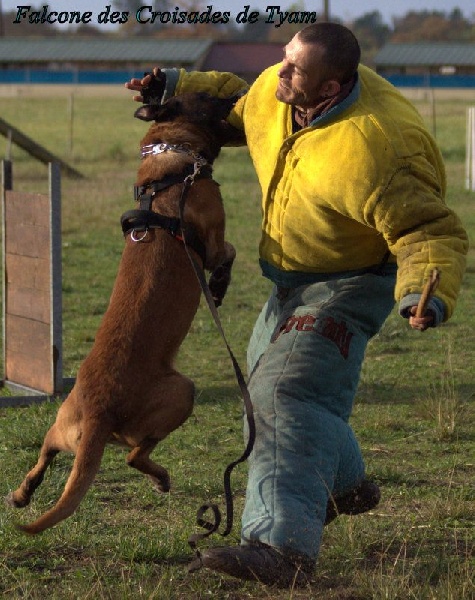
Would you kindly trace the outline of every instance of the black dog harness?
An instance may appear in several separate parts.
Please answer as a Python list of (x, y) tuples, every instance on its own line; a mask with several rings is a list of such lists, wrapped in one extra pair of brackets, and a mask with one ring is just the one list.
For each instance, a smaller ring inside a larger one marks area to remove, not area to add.
[[(153, 201), (160, 192), (176, 184), (183, 184), (181, 203), (189, 188), (195, 180), (204, 178), (212, 179), (212, 168), (204, 158), (183, 146), (162, 143), (142, 147), (142, 158), (168, 151), (180, 152), (192, 156), (195, 161), (193, 164), (187, 164), (181, 173), (167, 175), (160, 180), (156, 180), (142, 186), (134, 186), (134, 200), (139, 203), (139, 209), (126, 211), (121, 217), (121, 225), (124, 236), (131, 234), (132, 240), (138, 242), (144, 240), (149, 229), (156, 228), (165, 230), (173, 237), (182, 241), (185, 235), (187, 245), (195, 251), (205, 264), (206, 260), (206, 248), (193, 226), (185, 223), (178, 217), (171, 217), (163, 215), (152, 210)], [(135, 232), (144, 232), (142, 236), (137, 237)]]

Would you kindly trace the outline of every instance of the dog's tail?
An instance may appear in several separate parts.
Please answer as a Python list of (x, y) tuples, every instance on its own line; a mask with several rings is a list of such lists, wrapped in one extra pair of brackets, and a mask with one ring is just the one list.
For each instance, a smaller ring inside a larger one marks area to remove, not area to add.
[(26, 525), (16, 525), (19, 530), (32, 535), (37, 534), (57, 524), (74, 513), (92, 484), (101, 464), (105, 446), (110, 437), (112, 429), (104, 428), (104, 422), (89, 422), (83, 431), (71, 471), (63, 492), (55, 506), (49, 510), (34, 522)]

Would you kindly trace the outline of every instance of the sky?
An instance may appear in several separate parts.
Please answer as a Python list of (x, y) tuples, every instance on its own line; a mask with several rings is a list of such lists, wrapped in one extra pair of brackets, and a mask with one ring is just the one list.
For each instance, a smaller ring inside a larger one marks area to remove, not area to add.
[[(459, 8), (466, 18), (473, 18), (475, 14), (475, 0), (470, 0), (328, 0), (330, 9), (330, 18), (338, 18), (346, 22), (361, 16), (366, 13), (378, 10), (381, 14), (385, 23), (391, 26), (393, 17), (402, 16), (411, 10), (437, 10), (449, 13), (455, 8)], [(112, 0), (30, 0), (0, 0), (0, 5), (4, 11), (17, 10), (17, 6), (26, 6), (39, 7), (48, 6), (50, 11), (71, 11), (92, 12), (91, 24), (97, 25), (98, 15), (110, 4), (114, 9)], [(213, 11), (227, 11), (231, 13), (230, 18), (234, 21), (239, 12), (248, 4), (259, 11), (261, 19), (267, 19), (269, 13), (265, 11), (268, 6), (280, 6), (283, 13), (294, 0), (215, 0), (202, 0), (203, 5), (207, 6), (211, 5)], [(303, 10), (322, 12), (324, 0), (300, 0), (300, 5), (305, 6)], [(154, 5), (159, 10), (160, 0), (143, 0), (143, 6)], [(177, 0), (174, 5), (183, 10), (183, 5)]]

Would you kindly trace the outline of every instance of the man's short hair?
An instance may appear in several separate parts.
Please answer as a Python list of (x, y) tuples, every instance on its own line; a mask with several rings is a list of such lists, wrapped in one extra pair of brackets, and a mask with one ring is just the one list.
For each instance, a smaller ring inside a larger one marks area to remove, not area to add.
[(308, 26), (303, 29), (297, 34), (300, 41), (307, 44), (315, 44), (324, 50), (323, 60), (328, 72), (328, 79), (336, 79), (342, 84), (348, 82), (352, 78), (356, 71), (361, 57), (361, 51), (358, 41), (352, 32), (344, 26), (333, 22), (320, 22)]

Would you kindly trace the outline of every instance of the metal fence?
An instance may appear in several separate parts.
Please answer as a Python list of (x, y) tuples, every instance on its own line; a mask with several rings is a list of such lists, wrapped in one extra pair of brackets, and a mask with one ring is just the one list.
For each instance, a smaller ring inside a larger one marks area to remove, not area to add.
[(57, 70), (11, 69), (0, 71), (0, 84), (85, 84), (89, 85), (94, 84), (108, 84), (115, 85), (120, 84), (134, 77), (143, 77), (143, 71), (131, 70), (104, 71), (96, 70)]
[(431, 88), (475, 88), (475, 75), (451, 75), (429, 74), (423, 74), (419, 75), (382, 75), (396, 87)]
[[(13, 69), (0, 70), (0, 84), (96, 84), (107, 84), (116, 85), (135, 77), (143, 77), (143, 71), (133, 70), (85, 70), (73, 69), (69, 70)], [(423, 74), (419, 75), (384, 75), (387, 80), (397, 87), (432, 88), (475, 88), (475, 75), (452, 75)]]

